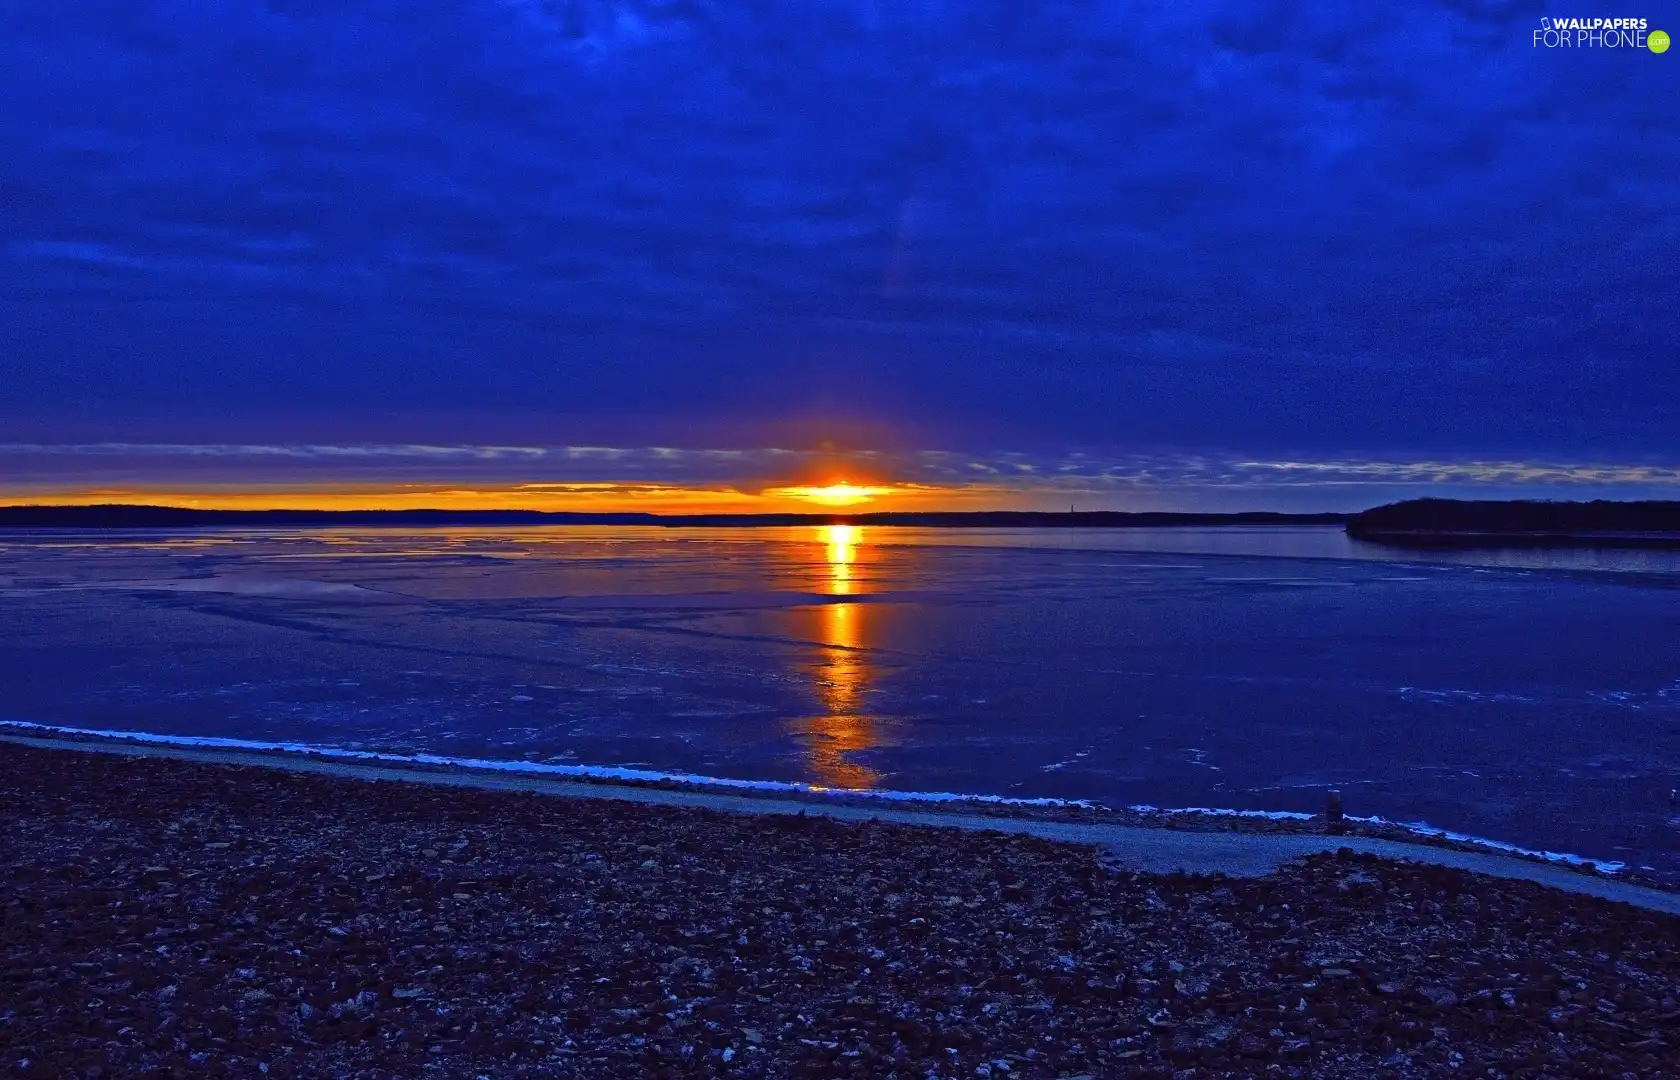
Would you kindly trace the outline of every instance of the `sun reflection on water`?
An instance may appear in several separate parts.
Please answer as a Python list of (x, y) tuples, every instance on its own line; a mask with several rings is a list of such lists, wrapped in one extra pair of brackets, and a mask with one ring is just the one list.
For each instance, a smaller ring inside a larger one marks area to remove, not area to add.
[(830, 573), (830, 592), (834, 595), (849, 595), (854, 591), (851, 571), (862, 532), (861, 528), (848, 525), (823, 526), (823, 537), (827, 551), (827, 561)]
[[(832, 602), (821, 605), (818, 631), (824, 650), (814, 672), (815, 688), (825, 713), (810, 724), (811, 766), (818, 784), (840, 788), (858, 789), (872, 787), (882, 778), (879, 772), (849, 760), (849, 754), (874, 748), (880, 742), (875, 720), (863, 708), (873, 675), (867, 641), (868, 603)], [(819, 540), (825, 545), (830, 596), (852, 596), (857, 592), (854, 572), (865, 530), (851, 525), (821, 526)]]

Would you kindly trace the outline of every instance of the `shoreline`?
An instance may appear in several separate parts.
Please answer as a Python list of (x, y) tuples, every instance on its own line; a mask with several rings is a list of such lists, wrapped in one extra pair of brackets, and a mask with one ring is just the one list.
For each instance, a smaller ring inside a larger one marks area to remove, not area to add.
[[(808, 814), (843, 821), (889, 821), (907, 825), (1013, 832), (1061, 842), (1099, 845), (1116, 864), (1143, 871), (1264, 875), (1297, 858), (1341, 849), (1461, 869), (1494, 877), (1525, 880), (1566, 891), (1624, 902), (1648, 910), (1680, 915), (1680, 893), (1640, 881), (1638, 876), (1602, 870), (1591, 860), (1526, 849), (1354, 816), (1333, 827), (1319, 818), (1282, 812), (1115, 810), (1080, 800), (1022, 800), (943, 793), (893, 793), (902, 796), (929, 795), (928, 801), (879, 799), (779, 782), (738, 781), (704, 784), (660, 778), (627, 783), (620, 769), (457, 759), (224, 739), (109, 732), (0, 721), (0, 742), (52, 750), (115, 754), (319, 774), (345, 779), (391, 781), (713, 810), (750, 815)], [(16, 733), (19, 728), (46, 734), (36, 738)]]
[(440, 774), (387, 779), (13, 742), (0, 748), (0, 976), (0, 1066), (22, 1077), (161, 1076), (557, 1078), (679, 1077), (1060, 1080), (1117, 1076), (1194, 1080), (1264, 1076), (1305, 1080), (1434, 1080), (1441, 1077), (1672, 1076), (1680, 1065), (1680, 919), (1539, 885), (1340, 849), (1290, 861), (1259, 877), (1132, 872), (1082, 846), (983, 824), (953, 829), (814, 813), (745, 814), (668, 801), (673, 792), (631, 788), (646, 798), (563, 798), (458, 785)]

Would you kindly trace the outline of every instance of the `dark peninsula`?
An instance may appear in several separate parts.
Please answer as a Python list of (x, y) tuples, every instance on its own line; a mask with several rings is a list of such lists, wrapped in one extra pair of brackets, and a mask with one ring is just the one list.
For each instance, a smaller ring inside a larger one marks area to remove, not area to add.
[(1351, 538), (1399, 546), (1427, 548), (1504, 547), (1613, 547), (1680, 548), (1680, 501), (1592, 502), (1540, 501), (1466, 501), (1442, 499), (1416, 499), (1386, 505), (1357, 513), (1347, 522), (1346, 531)]
[(635, 525), (674, 527), (778, 527), (833, 524), (933, 527), (1131, 527), (1253, 525), (1334, 525), (1348, 522), (1347, 514), (1227, 513), (1137, 513), (1098, 511), (1073, 513), (1004, 511), (923, 513), (889, 512), (848, 513), (659, 515), (644, 513), (576, 513), (515, 510), (218, 510), (160, 506), (111, 504), (79, 506), (0, 506), (0, 528), (106, 529), (229, 527), (393, 527)]

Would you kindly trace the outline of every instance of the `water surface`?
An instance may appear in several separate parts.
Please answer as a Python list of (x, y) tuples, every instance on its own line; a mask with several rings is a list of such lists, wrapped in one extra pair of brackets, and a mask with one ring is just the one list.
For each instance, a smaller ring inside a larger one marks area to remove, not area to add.
[(959, 530), (843, 527), (721, 530), (581, 527), (0, 534), (0, 716), (73, 726), (292, 741), (346, 747), (644, 767), (750, 779), (1275, 810), (1317, 810), (1324, 787), (1339, 787), (1350, 812), (1429, 822), (1502, 840), (1649, 865), (1680, 880), (1680, 837), (1667, 797), (1680, 767), (1680, 556), (1652, 551), (1403, 552), (1348, 540), (1337, 528)]

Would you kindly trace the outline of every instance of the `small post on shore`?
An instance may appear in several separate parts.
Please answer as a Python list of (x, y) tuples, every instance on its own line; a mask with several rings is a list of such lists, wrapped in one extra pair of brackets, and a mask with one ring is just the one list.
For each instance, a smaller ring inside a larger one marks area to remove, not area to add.
[(1325, 821), (1333, 828), (1338, 828), (1342, 825), (1344, 816), (1340, 790), (1328, 790), (1326, 794), (1325, 807)]

